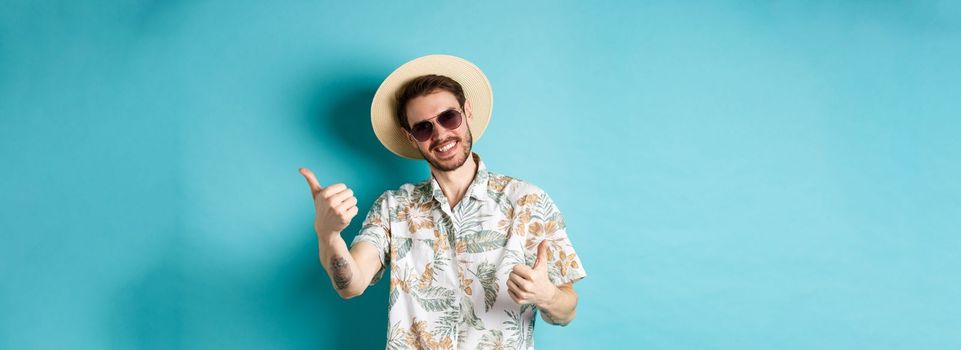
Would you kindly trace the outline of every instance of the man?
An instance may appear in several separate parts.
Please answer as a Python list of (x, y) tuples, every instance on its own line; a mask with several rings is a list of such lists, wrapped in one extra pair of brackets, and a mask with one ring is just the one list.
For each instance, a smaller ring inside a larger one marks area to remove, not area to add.
[(394, 71), (377, 90), (372, 107), (372, 120), (377, 136), (388, 149), (404, 157), (426, 159), (432, 177), (418, 184), (407, 184), (377, 197), (349, 251), (340, 233), (358, 212), (353, 192), (341, 183), (322, 188), (310, 170), (300, 169), (311, 187), (316, 209), (315, 228), (318, 237), (320, 259), (340, 297), (349, 298), (362, 294), (368, 285), (378, 282), (389, 263), (390, 275), (388, 348), (432, 349), (533, 348), (533, 328), (537, 311), (550, 324), (566, 325), (574, 319), (577, 297), (572, 284), (587, 275), (567, 236), (563, 218), (549, 196), (542, 189), (521, 180), (489, 171), (472, 148), (475, 135), (479, 139), (489, 120), (492, 98), (488, 81), (477, 67), (462, 59), (441, 54), (417, 58)]

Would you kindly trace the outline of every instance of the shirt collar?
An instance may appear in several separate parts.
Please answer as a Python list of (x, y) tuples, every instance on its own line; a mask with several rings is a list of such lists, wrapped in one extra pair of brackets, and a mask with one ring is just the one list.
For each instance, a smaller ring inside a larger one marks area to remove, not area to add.
[[(478, 154), (472, 152), (472, 156), (477, 164), (477, 170), (474, 178), (468, 189), (469, 197), (480, 200), (485, 200), (489, 198), (487, 189), (488, 189), (489, 174), (485, 164), (480, 158)], [(448, 204), (447, 198), (444, 195), (436, 179), (431, 174), (430, 179), (431, 191), (434, 199), (443, 204)]]

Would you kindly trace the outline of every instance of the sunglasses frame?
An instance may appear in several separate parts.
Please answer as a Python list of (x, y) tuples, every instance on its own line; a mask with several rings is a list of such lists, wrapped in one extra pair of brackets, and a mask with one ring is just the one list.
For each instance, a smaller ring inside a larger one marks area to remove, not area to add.
[[(429, 140), (438, 126), (448, 130), (456, 130), (464, 123), (465, 113), (459, 108), (452, 107), (452, 108), (447, 109), (435, 116), (431, 118), (423, 120), (411, 126), (405, 131), (415, 140), (419, 142), (425, 142)], [(449, 128), (441, 124), (437, 119), (449, 112), (453, 112), (460, 115), (460, 120), (456, 126), (452, 128)], [(430, 134), (423, 140), (416, 137), (413, 132), (415, 126), (424, 123), (428, 123), (430, 126)]]

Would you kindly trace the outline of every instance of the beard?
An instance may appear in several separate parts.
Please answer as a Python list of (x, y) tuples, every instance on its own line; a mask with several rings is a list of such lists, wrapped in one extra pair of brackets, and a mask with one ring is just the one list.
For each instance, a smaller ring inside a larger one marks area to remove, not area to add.
[(457, 169), (463, 165), (471, 154), (472, 146), (472, 134), (469, 128), (468, 128), (466, 136), (466, 141), (458, 137), (453, 137), (434, 143), (439, 145), (444, 144), (450, 141), (458, 141), (457, 146), (462, 148), (462, 152), (455, 154), (455, 156), (447, 160), (438, 160), (429, 149), (426, 153), (418, 147), (418, 151), (422, 156), (432, 167), (440, 171), (452, 171)]

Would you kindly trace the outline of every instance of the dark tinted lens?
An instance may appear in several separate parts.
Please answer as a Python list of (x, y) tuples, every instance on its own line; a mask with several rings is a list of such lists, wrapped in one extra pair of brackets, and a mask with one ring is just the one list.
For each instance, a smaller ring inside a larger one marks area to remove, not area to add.
[(451, 109), (444, 112), (437, 118), (438, 123), (447, 129), (455, 129), (460, 126), (462, 120), (460, 111), (455, 110)]
[(411, 127), (411, 135), (419, 141), (423, 142), (429, 139), (433, 132), (433, 124), (429, 121), (424, 121), (416, 124)]

